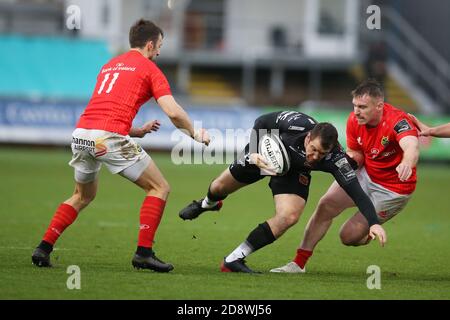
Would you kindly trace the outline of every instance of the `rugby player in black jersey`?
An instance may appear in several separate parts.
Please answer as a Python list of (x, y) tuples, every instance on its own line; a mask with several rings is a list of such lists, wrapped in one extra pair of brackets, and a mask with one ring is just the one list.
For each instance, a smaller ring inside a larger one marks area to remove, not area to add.
[[(205, 211), (218, 211), (222, 206), (222, 201), (230, 194), (243, 187), (258, 181), (266, 177), (262, 172), (271, 173), (269, 185), (273, 194), (275, 205), (275, 213), (273, 217), (258, 225), (236, 249), (223, 259), (221, 266), (221, 272), (238, 272), (253, 273), (254, 271), (247, 266), (244, 259), (253, 252), (273, 242), (292, 226), (296, 224), (305, 207), (308, 196), (311, 179), (310, 171), (321, 171), (331, 173), (339, 184), (353, 200), (368, 222), (370, 229), (369, 234), (372, 239), (377, 237), (383, 246), (385, 242), (386, 235), (378, 220), (373, 204), (361, 187), (354, 170), (358, 165), (343, 150), (338, 141), (338, 134), (336, 128), (329, 123), (319, 123), (311, 117), (303, 113), (292, 111), (285, 111), (266, 114), (259, 117), (255, 121), (250, 140), (241, 156), (236, 160), (218, 177), (210, 184), (206, 197), (190, 204), (179, 212), (179, 216), (184, 220), (191, 220), (196, 218)], [(290, 168), (288, 172), (282, 175), (277, 175), (264, 158), (258, 152), (258, 140), (266, 133), (278, 135), (288, 153), (290, 160)]]

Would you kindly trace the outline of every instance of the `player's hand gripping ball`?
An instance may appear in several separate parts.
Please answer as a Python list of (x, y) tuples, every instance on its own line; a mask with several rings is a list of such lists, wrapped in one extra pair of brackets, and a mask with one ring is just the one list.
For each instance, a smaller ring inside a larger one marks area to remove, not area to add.
[(259, 144), (259, 154), (261, 154), (269, 165), (270, 165), (275, 173), (280, 176), (285, 174), (289, 171), (290, 167), (290, 160), (289, 155), (286, 150), (284, 145), (278, 135), (272, 134), (266, 134), (261, 137)]

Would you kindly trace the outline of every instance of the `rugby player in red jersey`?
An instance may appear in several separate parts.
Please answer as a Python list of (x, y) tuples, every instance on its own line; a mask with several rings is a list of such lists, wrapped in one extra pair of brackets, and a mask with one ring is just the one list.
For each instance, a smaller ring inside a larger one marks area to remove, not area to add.
[(159, 225), (170, 190), (169, 185), (152, 159), (130, 136), (142, 137), (146, 134), (159, 129), (159, 121), (151, 121), (139, 128), (132, 127), (132, 122), (142, 105), (153, 97), (166, 115), (177, 128), (181, 129), (195, 140), (208, 146), (210, 139), (205, 129), (194, 130), (192, 123), (188, 115), (173, 97), (167, 79), (154, 62), (160, 53), (163, 37), (163, 31), (151, 21), (141, 19), (130, 28), (129, 39), (131, 50), (112, 59), (100, 69), (93, 94), (72, 135), (71, 145), (73, 156), (69, 164), (74, 167), (75, 189), (73, 195), (58, 207), (41, 242), (32, 254), (32, 263), (41, 267), (51, 266), (50, 257), (54, 244), (66, 228), (74, 222), (80, 212), (95, 198), (98, 184), (98, 174), (103, 163), (113, 174), (118, 174), (131, 181), (145, 191), (146, 195), (140, 210), (140, 228), (136, 252), (132, 260), (132, 265), (136, 268), (149, 269), (159, 272), (170, 272), (174, 266), (157, 258), (152, 248), (155, 234)]
[[(380, 223), (384, 223), (395, 216), (405, 207), (416, 187), (416, 166), (419, 155), (418, 133), (408, 114), (384, 102), (384, 94), (381, 85), (373, 80), (366, 80), (352, 91), (354, 111), (350, 115), (347, 122), (347, 154), (360, 165), (357, 174), (361, 186), (371, 199), (377, 212)], [(329, 189), (319, 202), (306, 227), (304, 238), (293, 260), (284, 266), (270, 270), (274, 272), (301, 273), (305, 271), (305, 265), (319, 241), (323, 238), (330, 226), (333, 219), (346, 209), (355, 206), (354, 202), (337, 183), (333, 182)], [(342, 225), (340, 232), (340, 238), (343, 244), (354, 246), (364, 245), (370, 242), (369, 229), (367, 221), (361, 213), (357, 212)]]

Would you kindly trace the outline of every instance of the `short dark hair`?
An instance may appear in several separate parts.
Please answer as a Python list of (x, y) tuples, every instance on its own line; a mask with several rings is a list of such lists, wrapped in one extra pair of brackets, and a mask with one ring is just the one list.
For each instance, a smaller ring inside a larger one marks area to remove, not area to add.
[(382, 86), (377, 80), (373, 79), (367, 79), (358, 85), (351, 93), (353, 97), (361, 97), (367, 94), (368, 95), (373, 98), (380, 98), (384, 99), (384, 91)]
[(163, 31), (157, 25), (150, 21), (144, 19), (140, 19), (133, 24), (130, 29), (129, 34), (129, 42), (131, 48), (143, 48), (147, 42), (152, 41), (155, 45), (159, 37), (159, 35), (164, 36)]
[(327, 122), (321, 122), (316, 125), (310, 132), (310, 136), (311, 140), (320, 137), (322, 147), (326, 150), (330, 150), (334, 148), (337, 144), (338, 142), (338, 133), (336, 128), (331, 124)]

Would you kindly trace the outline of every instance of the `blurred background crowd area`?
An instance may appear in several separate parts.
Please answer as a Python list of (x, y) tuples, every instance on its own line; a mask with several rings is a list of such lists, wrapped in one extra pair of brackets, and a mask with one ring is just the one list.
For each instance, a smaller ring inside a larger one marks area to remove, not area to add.
[[(3, 110), (3, 125), (26, 118), (17, 107), (18, 103), (31, 105), (40, 101), (63, 103), (63, 107), (75, 102), (84, 107), (92, 92), (98, 71), (108, 59), (129, 49), (128, 31), (133, 22), (142, 17), (152, 20), (163, 29), (165, 36), (161, 54), (157, 62), (168, 78), (175, 96), (183, 105), (210, 109), (219, 108), (235, 108), (264, 110), (278, 107), (313, 111), (326, 110), (348, 112), (352, 110), (350, 93), (357, 83), (369, 77), (378, 79), (384, 86), (388, 102), (409, 112), (442, 119), (450, 114), (450, 42), (447, 37), (450, 26), (450, 1), (392, 0), (387, 1), (363, 0), (94, 0), (0, 0), (0, 106)], [(27, 108), (26, 116), (40, 118), (43, 114)], [(375, 20), (377, 12), (372, 5), (378, 6), (380, 21)], [(78, 20), (73, 18), (78, 9)], [(0, 134), (2, 121), (0, 114)]]

